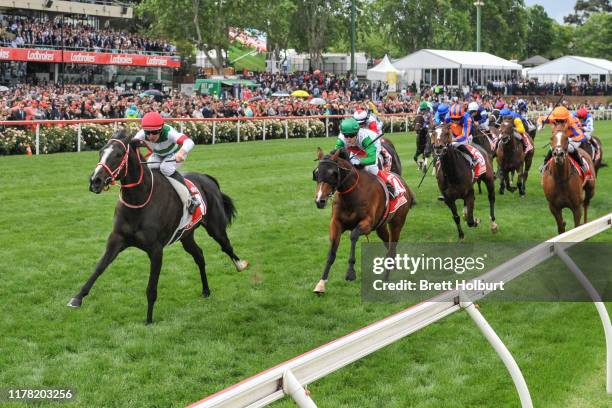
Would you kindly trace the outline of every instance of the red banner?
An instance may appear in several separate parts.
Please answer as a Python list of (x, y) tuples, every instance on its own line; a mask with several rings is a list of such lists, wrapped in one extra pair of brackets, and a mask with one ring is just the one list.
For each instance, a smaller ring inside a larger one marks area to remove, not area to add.
[(64, 63), (83, 64), (116, 65), (158, 67), (176, 68), (180, 67), (180, 58), (175, 56), (146, 55), (138, 54), (120, 54), (89, 52), (52, 50), (17, 48), (0, 48), (0, 60), (24, 61), (29, 62), (41, 62), (58, 63), (62, 62), (62, 54)]

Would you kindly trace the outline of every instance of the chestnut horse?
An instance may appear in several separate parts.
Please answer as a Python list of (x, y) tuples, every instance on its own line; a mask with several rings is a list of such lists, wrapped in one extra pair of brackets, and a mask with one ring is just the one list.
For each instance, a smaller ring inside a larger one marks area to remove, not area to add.
[[(163, 259), (163, 250), (172, 238), (183, 214), (183, 204), (174, 189), (168, 181), (157, 169), (153, 170), (142, 164), (139, 149), (141, 142), (128, 136), (124, 130), (119, 130), (100, 151), (100, 159), (90, 178), (89, 190), (96, 194), (100, 193), (116, 180), (122, 184), (120, 198), (116, 206), (112, 231), (108, 237), (105, 252), (97, 264), (93, 273), (77, 294), (67, 304), (71, 307), (80, 307), (84, 297), (88, 295), (94, 283), (119, 254), (128, 247), (136, 247), (146, 252), (150, 260), (150, 271), (147, 292), (148, 305), (146, 323), (150, 324), (153, 320), (153, 308), (157, 298), (157, 287)], [(195, 241), (194, 232), (201, 224), (231, 259), (237, 270), (241, 271), (249, 265), (236, 255), (226, 233), (226, 229), (236, 215), (236, 210), (230, 197), (220, 191), (218, 182), (210, 176), (197, 173), (186, 173), (185, 178), (193, 182), (201, 193), (207, 207), (207, 213), (197, 225), (185, 232), (180, 238), (184, 250), (192, 256), (199, 269), (202, 285), (202, 295), (207, 298), (210, 294), (205, 268), (205, 260), (202, 250)]]
[[(575, 228), (581, 223), (581, 207), (584, 207), (584, 222), (587, 223), (587, 211), (591, 200), (595, 193), (595, 179), (584, 182), (577, 169), (572, 165), (568, 156), (569, 139), (566, 133), (566, 124), (556, 124), (552, 130), (551, 144), (552, 152), (552, 158), (546, 165), (542, 178), (542, 185), (549, 204), (549, 208), (556, 221), (559, 235), (565, 231), (565, 222), (562, 215), (562, 208), (570, 208), (573, 214)], [(583, 150), (579, 148), (579, 153), (593, 170), (593, 163), (589, 155)]]
[(330, 226), (330, 246), (325, 267), (321, 279), (313, 291), (320, 294), (325, 292), (330, 269), (335, 260), (342, 233), (350, 229), (351, 246), (346, 279), (350, 281), (357, 279), (354, 266), (356, 261), (355, 256), (355, 249), (357, 241), (360, 235), (369, 235), (374, 229), (387, 248), (387, 257), (395, 257), (396, 247), (409, 210), (415, 203), (415, 197), (413, 192), (403, 180), (401, 180), (406, 193), (404, 193), (407, 202), (393, 214), (386, 216), (386, 194), (378, 177), (362, 169), (356, 168), (348, 161), (349, 157), (345, 149), (337, 150), (329, 155), (325, 155), (319, 147), (316, 152), (319, 163), (313, 174), (313, 179), (317, 182), (315, 202), (318, 209), (325, 208), (328, 198), (336, 193), (333, 201), (332, 214)]
[(526, 193), (526, 184), (528, 176), (528, 172), (532, 163), (534, 152), (533, 148), (529, 153), (525, 153), (523, 143), (515, 137), (515, 130), (513, 120), (510, 116), (503, 119), (499, 129), (498, 143), (496, 153), (496, 157), (500, 175), (501, 173), (499, 194), (504, 194), (505, 187), (511, 192), (516, 191), (516, 187), (512, 187), (510, 181), (510, 174), (516, 172), (518, 177), (517, 184), (520, 196), (524, 197)]
[(486, 172), (478, 178), (473, 177), (471, 165), (462, 155), (458, 148), (451, 144), (452, 136), (448, 123), (435, 128), (431, 134), (434, 153), (440, 164), (436, 172), (437, 182), (446, 204), (452, 212), (460, 240), (464, 240), (464, 233), (461, 227), (460, 219), (455, 202), (458, 198), (464, 200), (464, 215), (469, 227), (476, 227), (480, 223), (479, 219), (474, 219), (473, 214), (475, 199), (473, 183), (480, 180), (484, 182), (487, 188), (490, 211), (491, 230), (493, 233), (497, 232), (498, 227), (495, 221), (495, 215), (494, 211), (495, 201), (494, 175), (491, 163), (485, 152), (481, 149), (486, 165)]

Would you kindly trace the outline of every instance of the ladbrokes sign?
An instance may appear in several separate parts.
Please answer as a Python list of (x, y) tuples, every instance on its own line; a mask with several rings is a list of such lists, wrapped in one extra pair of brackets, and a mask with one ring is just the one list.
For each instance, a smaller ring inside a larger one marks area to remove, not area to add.
[(179, 57), (162, 56), (151, 56), (136, 54), (123, 54), (101, 53), (71, 51), (30, 49), (14, 48), (0, 48), (0, 60), (6, 60), (39, 62), (60, 63), (63, 59), (64, 63), (83, 64), (118, 65), (161, 67), (177, 68), (181, 66)]

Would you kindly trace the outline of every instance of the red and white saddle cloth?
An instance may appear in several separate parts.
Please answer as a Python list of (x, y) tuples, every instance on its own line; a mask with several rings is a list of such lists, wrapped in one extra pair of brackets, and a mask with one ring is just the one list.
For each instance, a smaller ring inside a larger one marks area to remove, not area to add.
[[(386, 196), (386, 211), (383, 220), (385, 220), (394, 213), (402, 206), (407, 203), (407, 199), (405, 195), (406, 190), (400, 178), (394, 173), (383, 170), (378, 170), (378, 176), (379, 180), (383, 186)], [(390, 184), (395, 191), (395, 198), (392, 199), (389, 194), (386, 184)]]
[[(578, 162), (570, 155), (566, 156), (570, 159), (570, 162), (573, 166), (580, 176), (582, 181), (585, 182), (585, 181), (594, 179), (592, 173), (590, 166), (583, 158), (583, 160), (587, 169), (586, 175), (585, 173), (582, 169)], [(552, 158), (547, 162), (546, 166), (548, 169), (548, 167), (554, 159)]]
[(473, 169), (474, 179), (477, 179), (487, 171), (485, 159), (480, 150), (471, 145), (466, 145), (467, 149), (470, 151), (471, 155), (475, 158), (477, 162), (475, 168)]
[(188, 231), (198, 224), (206, 214), (207, 210), (206, 204), (204, 198), (195, 185), (189, 180), (185, 178), (185, 181), (192, 195), (198, 198), (201, 204), (194, 210), (193, 214), (189, 214), (187, 207), (183, 204), (183, 214), (177, 227), (172, 237), (166, 245), (169, 245), (179, 240), (187, 230)]

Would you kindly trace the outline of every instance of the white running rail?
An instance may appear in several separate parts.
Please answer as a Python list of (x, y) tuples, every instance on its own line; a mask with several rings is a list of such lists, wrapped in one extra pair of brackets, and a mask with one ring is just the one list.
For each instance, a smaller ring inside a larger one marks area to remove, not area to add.
[[(286, 396), (292, 397), (299, 407), (316, 407), (305, 386), (323, 377), (455, 312), (465, 309), (492, 345), (510, 372), (520, 398), (522, 407), (529, 408), (533, 406), (527, 385), (517, 364), (503, 343), (475, 306), (473, 302), (487, 295), (486, 290), (466, 300), (458, 291), (448, 291), (430, 300), (416, 305), (353, 332), (262, 372), (190, 405), (189, 408), (216, 408), (263, 407)], [(578, 278), (594, 301), (603, 324), (607, 348), (607, 392), (612, 395), (612, 327), (605, 305), (576, 265), (563, 249), (612, 228), (612, 213), (602, 217), (557, 236), (507, 261), (476, 279), (487, 282), (508, 282), (553, 256), (558, 256)], [(567, 243), (560, 249), (556, 243)]]

